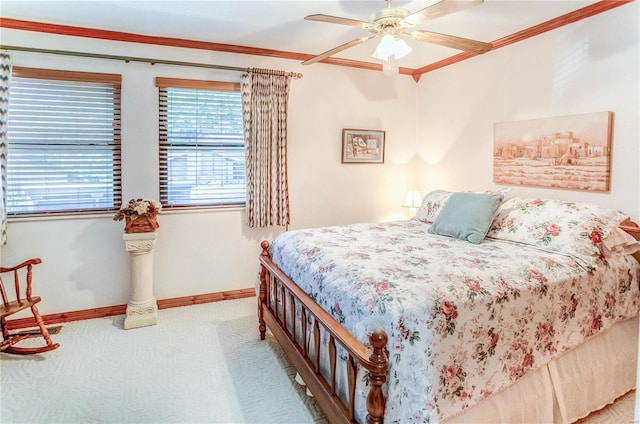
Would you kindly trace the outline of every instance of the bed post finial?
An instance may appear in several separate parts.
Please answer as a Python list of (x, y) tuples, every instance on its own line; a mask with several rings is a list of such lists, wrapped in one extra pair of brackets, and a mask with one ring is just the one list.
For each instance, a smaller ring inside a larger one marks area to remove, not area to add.
[(386, 375), (388, 367), (388, 359), (384, 350), (387, 344), (388, 338), (385, 332), (380, 329), (375, 329), (369, 337), (370, 344), (373, 348), (369, 358), (371, 362), (376, 365), (369, 371), (369, 380), (371, 384), (371, 388), (368, 395), (366, 404), (368, 413), (367, 420), (367, 424), (378, 424), (383, 422), (385, 403), (382, 387), (386, 381)]
[(262, 250), (261, 256), (265, 256), (269, 257), (270, 256), (268, 250), (270, 245), (268, 241), (265, 240), (261, 242), (261, 246)]

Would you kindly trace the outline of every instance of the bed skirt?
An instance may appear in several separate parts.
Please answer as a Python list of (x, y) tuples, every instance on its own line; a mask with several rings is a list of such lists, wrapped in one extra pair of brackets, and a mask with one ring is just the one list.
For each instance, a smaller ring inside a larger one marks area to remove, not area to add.
[(448, 424), (459, 423), (496, 422), (527, 423), (572, 423), (594, 411), (601, 409), (629, 391), (635, 388), (638, 350), (638, 318), (633, 318), (616, 324), (608, 330), (593, 337), (586, 343), (568, 352), (531, 374), (522, 378), (507, 389), (490, 397), (464, 412), (444, 421)]

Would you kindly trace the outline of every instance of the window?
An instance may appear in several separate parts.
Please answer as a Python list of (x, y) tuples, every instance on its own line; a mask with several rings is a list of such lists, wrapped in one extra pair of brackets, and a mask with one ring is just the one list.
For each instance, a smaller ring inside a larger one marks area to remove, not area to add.
[(37, 214), (91, 212), (117, 209), (121, 202), (120, 115), (120, 75), (48, 70), (14, 67), (11, 82), (7, 126), (8, 134), (7, 185), (7, 211), (9, 215), (20, 216)]
[(239, 84), (162, 78), (156, 78), (156, 84), (159, 88), (160, 180), (160, 200), (164, 207), (244, 205), (246, 201), (245, 160), (242, 106)]

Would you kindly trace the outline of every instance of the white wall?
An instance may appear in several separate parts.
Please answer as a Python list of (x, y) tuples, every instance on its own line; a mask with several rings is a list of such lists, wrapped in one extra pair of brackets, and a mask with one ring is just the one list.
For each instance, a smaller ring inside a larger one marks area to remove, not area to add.
[[(298, 228), (407, 217), (407, 211), (400, 207), (412, 177), (411, 170), (406, 165), (415, 153), (415, 83), (407, 76), (384, 78), (382, 74), (319, 64), (306, 67), (295, 61), (69, 37), (2, 29), (2, 44), (248, 67), (267, 67), (305, 73), (303, 79), (292, 81), (289, 111), (289, 173), (291, 208), (291, 228)], [(129, 261), (122, 238), (123, 222), (112, 222), (112, 214), (79, 218), (9, 220), (8, 245), (2, 247), (2, 264), (9, 265), (34, 256), (44, 260), (35, 270), (36, 292), (45, 299), (40, 309), (45, 314), (124, 304), (128, 301)], [(260, 241), (272, 239), (282, 228), (252, 229), (246, 226), (244, 208), (202, 212), (162, 213), (158, 218), (160, 226), (154, 254), (154, 277), (155, 297), (162, 299), (253, 287), (257, 279)], [(122, 117), (123, 197), (158, 197), (158, 148), (156, 76), (233, 81), (239, 81), (239, 72), (58, 56), (11, 51), (14, 65), (122, 74)], [(360, 128), (386, 130), (387, 141), (384, 164), (341, 165), (341, 128)]]
[(611, 189), (608, 193), (517, 187), (510, 194), (586, 201), (613, 207), (630, 214), (637, 222), (640, 218), (639, 41), (639, 4), (634, 2), (595, 16), (463, 62), (423, 75), (418, 87), (418, 154), (420, 158), (419, 185), (423, 192), (437, 188), (456, 190), (476, 190), (492, 186), (493, 123), (499, 122), (607, 111), (614, 111), (614, 120)]
[[(400, 207), (406, 188), (470, 190), (492, 187), (493, 122), (612, 110), (615, 114), (611, 192), (605, 193), (526, 188), (516, 188), (514, 193), (594, 202), (614, 206), (640, 220), (638, 21), (638, 2), (633, 3), (499, 50), (424, 75), (418, 84), (405, 75), (387, 79), (380, 73), (319, 64), (307, 67), (293, 61), (51, 35), (0, 29), (3, 44), (242, 66), (268, 67), (304, 73), (304, 78), (292, 82), (289, 112), (289, 175), (292, 219), (291, 228), (300, 228), (405, 218), (408, 212)], [(45, 299), (40, 310), (46, 314), (127, 303), (128, 291), (128, 259), (122, 239), (122, 222), (112, 222), (110, 214), (85, 218), (10, 220), (8, 244), (2, 248), (2, 263), (6, 266), (36, 255), (45, 262), (36, 269), (37, 292)], [(249, 229), (245, 224), (244, 209), (204, 212), (162, 213), (155, 253), (155, 296), (160, 299), (253, 287), (258, 273), (259, 241), (273, 238), (281, 229)], [(155, 76), (238, 81), (239, 73), (191, 68), (110, 61), (13, 52), (15, 65), (123, 74), (122, 104), (123, 180), (124, 197), (158, 197), (157, 96)], [(341, 165), (341, 128), (386, 129), (387, 141), (384, 165)]]

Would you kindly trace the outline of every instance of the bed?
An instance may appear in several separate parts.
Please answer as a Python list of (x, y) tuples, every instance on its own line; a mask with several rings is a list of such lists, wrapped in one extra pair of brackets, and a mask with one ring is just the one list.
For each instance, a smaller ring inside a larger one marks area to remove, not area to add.
[(331, 422), (572, 422), (609, 403), (635, 387), (638, 327), (640, 264), (632, 255), (639, 245), (629, 234), (640, 235), (638, 228), (623, 213), (591, 204), (516, 197), (505, 200), (503, 193), (455, 193), (436, 191), (427, 194), (415, 218), (409, 220), (289, 231), (262, 245), (258, 311), (260, 338), (270, 329)]

